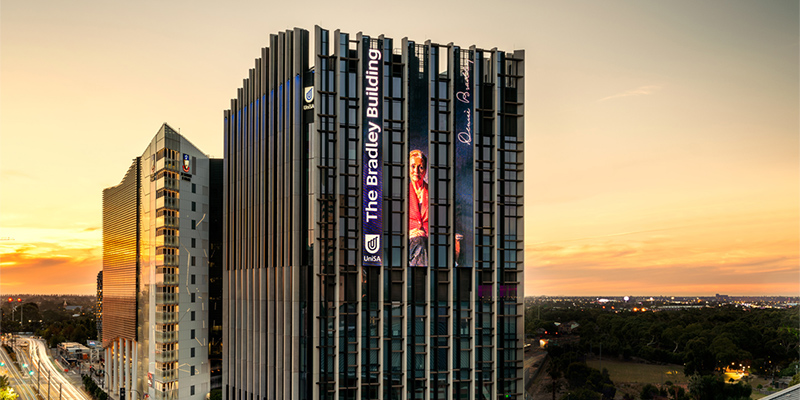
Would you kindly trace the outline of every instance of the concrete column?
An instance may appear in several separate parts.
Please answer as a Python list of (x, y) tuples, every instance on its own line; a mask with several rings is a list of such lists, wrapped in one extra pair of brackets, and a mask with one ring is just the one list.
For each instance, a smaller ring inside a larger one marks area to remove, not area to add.
[(103, 377), (105, 389), (108, 390), (108, 388), (110, 384), (110, 378), (109, 369), (111, 357), (110, 356), (110, 349), (105, 347), (104, 352), (104, 377)]
[(107, 363), (107, 368), (109, 375), (109, 384), (106, 392), (112, 393), (115, 389), (116, 385), (116, 370), (117, 372), (116, 360), (115, 345), (113, 341), (109, 348), (109, 357)]
[(132, 388), (131, 383), (131, 350), (130, 352), (131, 345), (131, 341), (125, 338), (124, 342), (124, 357), (123, 361), (124, 369), (124, 382), (123, 386), (126, 393), (126, 398), (132, 398), (130, 390)]
[[(138, 383), (138, 342), (132, 342), (132, 355), (133, 359), (132, 366), (132, 388), (139, 390), (141, 387)], [(138, 392), (133, 392), (131, 396), (131, 400), (138, 400), (139, 397)]]
[(122, 346), (124, 342), (124, 339), (119, 339), (115, 344), (116, 355), (115, 359), (116, 371), (116, 386), (114, 396), (115, 398), (119, 398), (119, 390), (123, 384), (123, 350)]

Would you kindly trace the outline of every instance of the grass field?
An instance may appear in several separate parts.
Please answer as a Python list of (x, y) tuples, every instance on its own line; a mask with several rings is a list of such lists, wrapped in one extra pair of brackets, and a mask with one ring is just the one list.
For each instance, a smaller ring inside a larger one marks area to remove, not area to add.
[[(653, 383), (659, 385), (667, 381), (671, 381), (675, 384), (683, 385), (688, 383), (688, 379), (683, 373), (683, 366), (671, 364), (665, 365), (654, 365), (631, 362), (625, 362), (614, 360), (602, 360), (602, 368), (608, 369), (612, 381), (616, 383)], [(586, 363), (593, 368), (600, 369), (600, 361), (596, 360), (590, 360)]]

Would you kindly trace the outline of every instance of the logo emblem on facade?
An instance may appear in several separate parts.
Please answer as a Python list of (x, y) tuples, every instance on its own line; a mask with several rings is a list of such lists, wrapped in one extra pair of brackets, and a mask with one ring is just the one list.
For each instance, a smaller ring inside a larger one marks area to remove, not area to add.
[(184, 153), (183, 156), (183, 171), (187, 173), (190, 171), (190, 159), (189, 155)]
[(365, 237), (365, 247), (367, 252), (371, 254), (377, 253), (380, 248), (380, 235), (366, 234)]
[(313, 86), (308, 86), (310, 87), (305, 87), (304, 94), (304, 99), (306, 103), (310, 103), (313, 102), (314, 98), (314, 93)]

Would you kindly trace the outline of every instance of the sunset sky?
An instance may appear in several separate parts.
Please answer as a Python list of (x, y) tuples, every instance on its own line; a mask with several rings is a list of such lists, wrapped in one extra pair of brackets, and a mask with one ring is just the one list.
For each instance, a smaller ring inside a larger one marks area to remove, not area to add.
[(526, 51), (525, 295), (800, 295), (800, 162), (799, 117), (800, 10), (797, 1), (517, 1), (403, 2), (325, 1), (284, 2), (269, 8), (268, 2), (170, 1), (113, 2), (94, 0), (71, 2), (53, 1), (4, 1), (0, 3), (0, 293), (95, 293), (95, 278), (102, 265), (102, 189), (119, 183), (133, 158), (141, 154), (162, 123), (168, 122), (207, 154), (222, 156), (222, 113), (272, 33), (297, 26), (311, 30), (315, 25), (350, 32), (462, 45)]

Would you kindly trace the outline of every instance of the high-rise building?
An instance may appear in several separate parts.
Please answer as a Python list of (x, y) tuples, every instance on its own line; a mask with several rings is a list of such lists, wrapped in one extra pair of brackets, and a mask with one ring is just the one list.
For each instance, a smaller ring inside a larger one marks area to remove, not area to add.
[(508, 53), (499, 50), (349, 34), (316, 27), (313, 33), (298, 28), (272, 35), (224, 116), (225, 152), (225, 218), (223, 392), (226, 399), (523, 399), (523, 309), (521, 303), (523, 260), (524, 51)]
[(97, 273), (96, 292), (96, 300), (95, 313), (96, 321), (97, 337), (102, 341), (102, 319), (103, 297), (103, 279), (102, 270)]
[(221, 185), (222, 161), (211, 159), (168, 125), (164, 123), (142, 155), (135, 158), (121, 184), (103, 191), (103, 280), (104, 284), (103, 343), (105, 350), (105, 389), (117, 398), (138, 399), (204, 399), (210, 390), (212, 368), (208, 359), (212, 343), (221, 341), (221, 328), (215, 333), (209, 323), (212, 308), (221, 308), (221, 304), (215, 304), (209, 293), (209, 281), (221, 279), (220, 254), (220, 237), (209, 232), (221, 229)]

